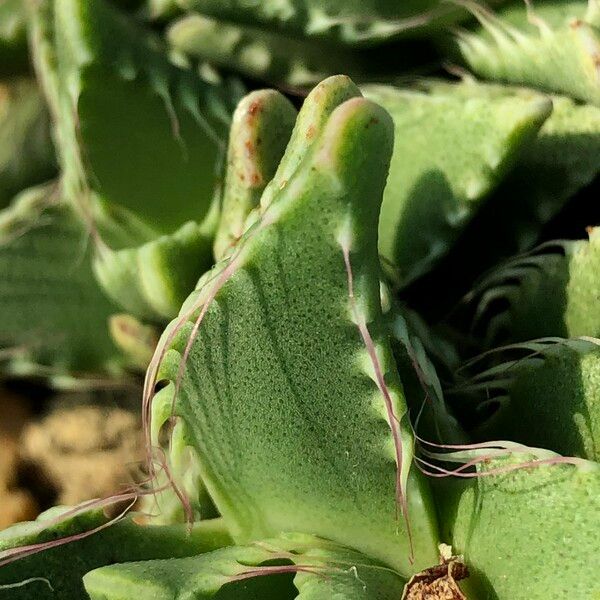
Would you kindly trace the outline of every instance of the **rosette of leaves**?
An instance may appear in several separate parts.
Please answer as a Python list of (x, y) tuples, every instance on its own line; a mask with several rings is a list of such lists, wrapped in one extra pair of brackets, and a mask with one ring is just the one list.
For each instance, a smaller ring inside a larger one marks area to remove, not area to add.
[[(141, 539), (131, 546), (97, 537), (93, 548), (82, 548), (77, 527), (55, 550), (57, 555), (78, 547), (78, 568), (61, 569), (61, 580), (80, 586), (82, 571), (105, 564), (83, 576), (87, 593), (95, 600), (189, 597), (208, 598), (294, 597), (321, 600), (332, 598), (396, 598), (409, 595), (438, 562), (437, 545), (447, 541), (464, 558), (437, 565), (442, 585), (455, 584), (452, 565), (459, 561), (472, 572), (454, 597), (537, 600), (548, 597), (548, 590), (592, 599), (600, 591), (594, 562), (597, 548), (600, 473), (597, 463), (508, 442), (450, 447), (449, 454), (413, 433), (405, 398), (416, 385), (403, 386), (392, 348), (392, 334), (416, 357), (427, 387), (441, 394), (435, 373), (405, 322), (390, 330), (391, 311), (381, 291), (376, 231), (383, 188), (393, 150), (393, 122), (383, 109), (364, 97), (347, 78), (337, 77), (322, 82), (305, 101), (279, 165), (257, 201), (249, 194), (239, 194), (248, 227), (185, 302), (178, 317), (166, 328), (149, 369), (144, 399), (144, 413), (151, 445), (161, 445), (167, 455), (185, 448), (230, 537), (219, 538), (222, 548), (180, 559), (164, 544), (173, 559), (154, 561), (136, 551)], [(36, 573), (16, 570), (25, 562), (15, 561), (0, 569), (7, 594), (44, 584), (31, 578), (57, 579), (56, 563), (39, 561)], [(160, 462), (160, 469), (171, 474), (183, 499), (187, 485), (174, 456)], [(11, 543), (0, 560), (48, 548), (44, 544), (17, 550), (28, 538)], [(434, 487), (415, 463), (437, 475), (464, 474), (464, 481), (444, 481)], [(135, 531), (148, 541), (159, 529)], [(87, 527), (84, 534), (103, 536), (105, 531)], [(457, 470), (439, 466), (456, 461)], [(95, 564), (85, 562), (93, 551), (96, 557)]]

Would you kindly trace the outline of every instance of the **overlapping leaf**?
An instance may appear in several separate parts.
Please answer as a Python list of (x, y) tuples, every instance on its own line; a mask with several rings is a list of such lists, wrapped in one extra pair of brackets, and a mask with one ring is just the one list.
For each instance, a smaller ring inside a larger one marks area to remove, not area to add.
[[(574, 340), (553, 339), (547, 341), (531, 342), (496, 351), (495, 365), (478, 370), (476, 361), (468, 378), (460, 382), (453, 391), (452, 397), (462, 412), (467, 412), (475, 422), (474, 437), (480, 441), (499, 440), (510, 440), (532, 446), (545, 448), (567, 456), (576, 456), (600, 462), (600, 343), (580, 339)], [(521, 356), (509, 360), (510, 351)]]
[(82, 536), (77, 539), (24, 556), (0, 567), (0, 599), (5, 600), (56, 600), (89, 600), (83, 586), (82, 577), (90, 570), (105, 565), (127, 561), (182, 557), (210, 551), (228, 545), (231, 541), (219, 520), (202, 522), (195, 525), (190, 533), (184, 525), (143, 527), (138, 525), (129, 517), (108, 526), (109, 520), (100, 508), (83, 508), (69, 509), (58, 507), (41, 514), (36, 521), (18, 524), (0, 533), (0, 562), (9, 559), (17, 549), (27, 546), (32, 548), (50, 545), (61, 538)]
[(449, 249), (483, 202), (535, 136), (552, 110), (549, 100), (533, 92), (512, 95), (503, 91), (495, 93), (485, 86), (472, 83), (453, 85), (438, 85), (433, 83), (419, 91), (380, 86), (365, 86), (365, 92), (368, 97), (382, 104), (393, 116), (395, 128), (395, 144), (388, 183), (385, 190), (379, 227), (379, 247), (381, 255), (400, 285), (405, 285), (429, 270)]
[(91, 265), (89, 232), (69, 205), (61, 202), (59, 192), (51, 185), (26, 191), (0, 214), (0, 342), (12, 370), (20, 373), (61, 374), (78, 371), (82, 374), (115, 373), (119, 371), (120, 355), (109, 336), (108, 319), (117, 309), (106, 297), (93, 276)]
[(600, 509), (600, 468), (597, 463), (582, 460), (560, 465), (561, 457), (552, 453), (525, 448), (499, 458), (493, 458), (493, 452), (482, 450), (480, 458), (491, 454), (491, 459), (478, 467), (479, 478), (443, 483), (436, 496), (445, 538), (452, 543), (454, 551), (463, 553), (472, 573), (470, 583), (472, 598), (489, 597), (501, 600), (540, 600), (552, 597), (596, 598), (600, 592), (600, 583), (596, 575), (598, 565), (597, 541), (600, 534), (598, 516)]
[(549, 336), (568, 337), (587, 336), (600, 337), (600, 307), (597, 299), (600, 292), (600, 236), (599, 229), (590, 230), (590, 240), (566, 241), (546, 244), (536, 251), (509, 261), (485, 277), (474, 291), (473, 296), (477, 301), (476, 326), (484, 332), (484, 342), (487, 348), (504, 343), (523, 341)]
[[(175, 560), (134, 563), (102, 568), (92, 572), (83, 579), (92, 600), (126, 600), (132, 597), (144, 599), (165, 600), (173, 598), (193, 598), (200, 600), (211, 598), (249, 600), (264, 598), (297, 598), (303, 600), (391, 600), (400, 596), (403, 580), (390, 569), (356, 552), (307, 535), (289, 534), (280, 538), (261, 541), (249, 546), (226, 548), (196, 557)], [(289, 578), (281, 578), (286, 571), (296, 575), (292, 583), (298, 590), (297, 596)]]
[[(191, 70), (174, 66), (156, 38), (105, 1), (49, 0), (36, 7), (31, 17), (36, 60), (44, 76), (44, 86), (58, 125), (56, 135), (59, 145), (65, 190), (70, 199), (90, 214), (97, 209), (86, 204), (99, 202), (108, 204), (109, 212), (116, 209), (143, 234), (115, 246), (107, 239), (96, 265), (99, 278), (109, 294), (126, 309), (142, 317), (163, 319), (176, 313), (178, 306), (210, 263), (211, 222), (200, 223), (209, 217), (229, 120), (230, 102), (236, 95), (224, 85), (207, 83)], [(101, 236), (106, 224), (98, 227)]]

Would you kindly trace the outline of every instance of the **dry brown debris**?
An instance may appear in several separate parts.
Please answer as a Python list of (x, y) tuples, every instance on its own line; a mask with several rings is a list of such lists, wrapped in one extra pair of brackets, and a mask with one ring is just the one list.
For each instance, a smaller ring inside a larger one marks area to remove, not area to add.
[(462, 592), (457, 582), (468, 577), (469, 573), (462, 557), (453, 555), (449, 546), (442, 544), (440, 548), (440, 564), (422, 571), (411, 578), (405, 588), (402, 600), (466, 600), (466, 596)]

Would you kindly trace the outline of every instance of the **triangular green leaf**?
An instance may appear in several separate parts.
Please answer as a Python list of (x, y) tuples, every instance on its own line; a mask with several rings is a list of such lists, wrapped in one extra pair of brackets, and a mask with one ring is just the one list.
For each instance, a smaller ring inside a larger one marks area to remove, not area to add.
[[(437, 536), (426, 483), (411, 467), (412, 439), (400, 382), (381, 316), (375, 226), (392, 143), (390, 116), (371, 102), (356, 96), (356, 88), (339, 76), (319, 84), (306, 101), (277, 174), (264, 193), (254, 223), (228, 258), (204, 278), (163, 336), (148, 376), (147, 393), (157, 381), (173, 381), (156, 395), (160, 406), (177, 395), (173, 409), (197, 457), (202, 477), (216, 505), (239, 543), (291, 530), (319, 535), (356, 548), (406, 573), (435, 563)], [(411, 543), (402, 513), (410, 520), (415, 561), (410, 563)]]
[(451, 247), (467, 224), (537, 132), (551, 111), (551, 101), (535, 93), (514, 95), (503, 92), (493, 95), (487, 87), (474, 84), (442, 85), (433, 83), (424, 85), (422, 90), (409, 90), (385, 86), (365, 86), (365, 95), (386, 107), (395, 121), (395, 143), (388, 183), (384, 195), (379, 227), (379, 248), (386, 264), (392, 268), (393, 275), (400, 285), (405, 285), (429, 270)]

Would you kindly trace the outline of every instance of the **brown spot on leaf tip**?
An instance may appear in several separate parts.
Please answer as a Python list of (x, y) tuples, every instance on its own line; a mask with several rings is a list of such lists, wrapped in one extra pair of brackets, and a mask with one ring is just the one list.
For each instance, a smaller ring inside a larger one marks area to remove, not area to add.
[(314, 125), (310, 125), (307, 130), (306, 133), (306, 139), (310, 139), (309, 140), (313, 138), (315, 134), (315, 129)]
[(401, 600), (467, 600), (456, 582), (469, 577), (469, 572), (461, 557), (452, 555), (449, 547), (443, 544), (440, 547), (440, 564), (424, 570), (412, 577), (407, 584)]
[(253, 101), (248, 108), (248, 112), (247, 110), (249, 116), (253, 117), (260, 111), (261, 107), (260, 102), (258, 101)]

